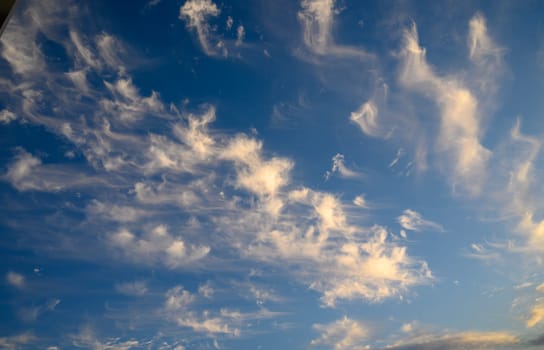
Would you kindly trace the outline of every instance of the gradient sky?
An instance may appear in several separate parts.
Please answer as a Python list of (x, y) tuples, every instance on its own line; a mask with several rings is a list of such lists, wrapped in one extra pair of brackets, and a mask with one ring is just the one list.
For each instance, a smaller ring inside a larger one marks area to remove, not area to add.
[(544, 133), (544, 3), (540, 1), (434, 1), (262, 0), (250, 1), (182, 0), (86, 1), (20, 0), (0, 42), (0, 274), (0, 349), (296, 349), (544, 349), (544, 168), (541, 150)]

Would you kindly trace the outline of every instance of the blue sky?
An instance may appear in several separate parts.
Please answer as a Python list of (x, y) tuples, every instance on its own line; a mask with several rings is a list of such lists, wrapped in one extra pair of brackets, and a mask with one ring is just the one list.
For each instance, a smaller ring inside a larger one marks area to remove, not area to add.
[(544, 41), (543, 5), (537, 1), (368, 1), (329, 0), (273, 1), (48, 1), (20, 0), (0, 41), (1, 219), (0, 347), (8, 349), (405, 349), (538, 349), (544, 347), (544, 209), (542, 179)]

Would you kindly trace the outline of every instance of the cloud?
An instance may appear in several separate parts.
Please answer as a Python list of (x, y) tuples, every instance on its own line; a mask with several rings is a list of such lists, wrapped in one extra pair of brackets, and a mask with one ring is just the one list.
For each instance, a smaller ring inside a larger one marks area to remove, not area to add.
[(480, 140), (482, 132), (480, 124), (478, 101), (472, 92), (454, 77), (441, 77), (434, 72), (431, 66), (427, 63), (425, 49), (420, 46), (416, 27), (414, 23), (411, 28), (404, 31), (404, 45), (401, 55), (401, 67), (399, 79), (402, 85), (421, 93), (430, 98), (435, 102), (440, 112), (440, 131), (436, 140), (438, 152), (447, 154), (445, 162), (453, 164), (449, 178), (455, 184), (459, 183), (471, 195), (478, 195), (486, 175), (486, 165), (491, 155), (490, 151), (481, 144)]
[(210, 298), (214, 295), (215, 291), (214, 289), (208, 281), (207, 283), (200, 285), (198, 289), (198, 293), (202, 296), (206, 298)]
[(133, 339), (125, 340), (121, 340), (120, 338), (100, 339), (95, 335), (91, 327), (87, 326), (83, 327), (79, 333), (71, 336), (72, 340), (72, 344), (76, 347), (80, 348), (84, 348), (96, 350), (127, 350), (140, 348), (145, 344), (141, 344), (138, 340)]
[(89, 215), (99, 216), (102, 218), (118, 222), (126, 223), (131, 222), (136, 222), (149, 215), (147, 211), (137, 208), (129, 206), (118, 205), (109, 203), (104, 203), (97, 200), (93, 200), (87, 207), (86, 210)]
[(410, 209), (406, 209), (397, 219), (398, 222), (404, 229), (414, 231), (419, 231), (432, 230), (442, 232), (444, 231), (443, 227), (439, 224), (432, 221), (423, 219), (422, 215), (419, 213)]
[(8, 62), (15, 73), (22, 74), (27, 74), (35, 72), (39, 72), (45, 68), (44, 56), (35, 41), (35, 36), (37, 32), (36, 24), (28, 21), (22, 22), (21, 18), (14, 16), (10, 20), (9, 30), (5, 30), (2, 34), (2, 39), (0, 42), (2, 46), (2, 57)]
[(227, 30), (231, 30), (234, 22), (233, 18), (230, 16), (228, 16), (225, 24)]
[(34, 169), (40, 165), (42, 161), (23, 150), (20, 150), (19, 154), (15, 158), (15, 159), (9, 167), (4, 177), (7, 180), (16, 188), (19, 190), (24, 190), (40, 188), (41, 186), (29, 180), (29, 178)]
[(3, 349), (12, 350), (20, 349), (22, 347), (35, 343), (38, 339), (36, 336), (29, 332), (27, 332), (16, 335), (0, 337), (0, 345)]
[(168, 311), (177, 311), (184, 308), (190, 304), (194, 302), (195, 298), (192, 294), (187, 291), (181, 286), (177, 286), (168, 290), (165, 296), (166, 300), (165, 301), (165, 309)]
[(277, 194), (290, 180), (289, 174), (294, 164), (289, 159), (277, 157), (265, 160), (261, 156), (262, 143), (246, 136), (239, 135), (228, 142), (221, 154), (222, 158), (233, 162), (236, 170), (236, 186), (246, 190), (255, 195), (264, 203), (267, 211), (274, 215), (279, 215), (284, 204)]
[(312, 327), (321, 333), (320, 337), (311, 341), (311, 345), (322, 345), (329, 346), (336, 350), (340, 350), (361, 349), (365, 348), (365, 342), (369, 340), (370, 334), (370, 330), (367, 326), (360, 322), (352, 320), (345, 316), (341, 319), (328, 324), (316, 324)]
[[(48, 66), (38, 75), (18, 73), (9, 78), (17, 89), (4, 89), (14, 96), (7, 108), (23, 120), (61, 138), (81, 160), (82, 168), (76, 168), (60, 162), (52, 164), (43, 156), (37, 156), (21, 150), (10, 164), (3, 178), (21, 191), (39, 190), (54, 192), (76, 187), (83, 192), (81, 205), (87, 215), (86, 224), (68, 228), (79, 234), (70, 235), (70, 244), (54, 244), (55, 251), (64, 249), (77, 256), (81, 254), (80, 245), (84, 244), (88, 252), (94, 248), (131, 263), (173, 269), (203, 266), (226, 250), (249, 262), (282, 269), (292, 278), (320, 293), (322, 305), (331, 307), (340, 300), (362, 300), (366, 302), (380, 302), (389, 298), (401, 298), (414, 287), (433, 281), (431, 272), (425, 261), (412, 258), (404, 247), (382, 226), (361, 224), (358, 216), (351, 213), (352, 203), (345, 207), (338, 194), (313, 190), (293, 181), (292, 174), (295, 164), (289, 157), (268, 153), (261, 139), (243, 134), (233, 135), (211, 127), (217, 113), (213, 106), (202, 106), (198, 112), (163, 102), (159, 93), (140, 88), (130, 74), (131, 60), (127, 46), (111, 34), (103, 33), (82, 35), (73, 17), (63, 15), (62, 33), (73, 33), (63, 38), (52, 36), (51, 40), (65, 48), (69, 63), (66, 67)], [(219, 9), (210, 1), (192, 0), (180, 7), (180, 15), (204, 42), (203, 47), (213, 50), (209, 37), (213, 34), (208, 20), (219, 15)], [(240, 329), (239, 317), (232, 313), (206, 315), (192, 310), (194, 318), (178, 314), (178, 323), (196, 329)], [(353, 171), (337, 160), (336, 168), (341, 175), (353, 175)], [(63, 105), (63, 113), (53, 115), (44, 105)], [(186, 227), (187, 217), (197, 217), (202, 226)], [(255, 299), (265, 302), (271, 297), (255, 289)], [(333, 41), (327, 39), (327, 46), (340, 54)], [(308, 1), (302, 11), (313, 7)], [(220, 326), (235, 321), (226, 328)], [(33, 37), (29, 44), (38, 43)]]
[(332, 40), (331, 33), (333, 21), (334, 9), (334, 0), (303, 0), (301, 3), (302, 11), (300, 11), (298, 15), (303, 25), (303, 36), (305, 44), (315, 52), (319, 54), (324, 54), (331, 43)]
[(353, 204), (359, 207), (364, 208), (368, 208), (368, 204), (365, 198), (364, 194), (363, 194), (356, 196), (353, 200)]
[(12, 112), (6, 109), (4, 109), (0, 111), (0, 123), (7, 124), (17, 119), (17, 116)]
[(464, 349), (466, 348), (484, 350), (490, 349), (510, 348), (515, 347), (521, 342), (517, 337), (505, 332), (462, 332), (458, 333), (434, 334), (422, 334), (411, 336), (406, 339), (401, 340), (383, 349), (398, 350), (445, 350)]
[(217, 17), (220, 13), (219, 8), (210, 0), (188, 0), (180, 9), (180, 13), (179, 18), (185, 21), (187, 28), (195, 30), (200, 44), (204, 52), (209, 56), (213, 56), (218, 54), (217, 48), (212, 46), (209, 38), (211, 29), (209, 23), (207, 22), (210, 17)]
[(362, 174), (350, 169), (345, 165), (344, 160), (344, 155), (337, 153), (332, 159), (333, 165), (331, 170), (326, 172), (325, 177), (328, 180), (332, 174), (337, 173), (342, 177), (347, 178), (358, 178), (362, 176)]
[(240, 25), (237, 29), (237, 37), (235, 45), (238, 46), (242, 45), (245, 38), (245, 34), (246, 34), (244, 27), (245, 26)]
[(26, 322), (32, 322), (36, 321), (38, 317), (45, 313), (49, 311), (54, 311), (57, 306), (61, 302), (60, 299), (51, 299), (42, 305), (29, 307), (23, 307), (18, 310), (18, 314), (21, 319)]
[(148, 292), (147, 282), (143, 281), (131, 281), (129, 282), (124, 282), (115, 284), (115, 290), (119, 293), (130, 296), (142, 296), (147, 294)]
[(241, 231), (247, 230), (260, 232), (244, 251), (250, 258), (272, 262), (288, 263), (294, 271), (303, 271), (301, 277), (311, 285), (309, 287), (322, 293), (321, 301), (324, 306), (334, 307), (337, 300), (349, 300), (360, 299), (372, 302), (379, 302), (395, 296), (400, 297), (410, 287), (432, 281), (432, 274), (425, 263), (413, 259), (406, 254), (406, 249), (389, 240), (389, 233), (383, 228), (376, 225), (371, 228), (358, 227), (350, 224), (341, 203), (332, 195), (303, 188), (289, 192), (289, 204), (284, 214), (301, 219), (296, 221), (286, 221), (270, 226), (265, 219), (250, 217), (247, 222), (229, 222), (227, 227), (240, 227)]
[(336, 13), (335, 4), (335, 0), (301, 0), (301, 9), (298, 13), (298, 18), (302, 26), (303, 34), (303, 40), (306, 47), (314, 54), (320, 56), (325, 56), (329, 55), (343, 57), (352, 57), (362, 59), (367, 59), (372, 56), (361, 49), (348, 46), (337, 45), (334, 40), (332, 32), (334, 21), (334, 16)]
[(6, 280), (8, 284), (17, 288), (23, 288), (25, 285), (25, 279), (24, 275), (11, 271), (9, 271), (6, 275)]
[(48, 164), (44, 165), (40, 159), (34, 156), (23, 149), (19, 148), (16, 155), (13, 160), (8, 166), (7, 172), (2, 175), (1, 179), (8, 182), (19, 191), (39, 191), (54, 192), (63, 190), (69, 188), (80, 188), (95, 185), (110, 187), (115, 186), (108, 179), (101, 177), (93, 176), (89, 176), (69, 166)]
[(529, 317), (526, 321), (526, 327), (531, 328), (538, 324), (543, 320), (544, 320), (544, 304), (540, 303), (533, 306), (530, 312), (530, 316)]
[(358, 125), (361, 130), (367, 135), (373, 137), (378, 137), (382, 136), (382, 132), (380, 130), (378, 122), (378, 107), (373, 101), (369, 101), (364, 103), (355, 111), (351, 113), (350, 118), (351, 121)]
[(186, 243), (183, 239), (169, 235), (166, 225), (158, 225), (149, 232), (140, 237), (126, 229), (121, 229), (109, 235), (109, 246), (113, 249), (120, 252), (124, 258), (139, 263), (160, 264), (172, 269), (185, 266), (195, 262), (207, 256), (210, 251), (210, 247), (202, 245), (198, 246)]
[(215, 311), (201, 308), (197, 308), (198, 301), (198, 295), (193, 294), (186, 290), (181, 286), (175, 286), (167, 291), (165, 295), (165, 300), (164, 309), (170, 319), (176, 324), (181, 327), (190, 329), (194, 332), (203, 333), (211, 337), (214, 337), (219, 335), (240, 336), (242, 327), (247, 324), (251, 320), (260, 320), (272, 317), (278, 316), (278, 313), (271, 312), (265, 309), (261, 309), (253, 313), (243, 313), (235, 310), (231, 310), (223, 308), (218, 311)]
[(476, 66), (478, 73), (475, 77), (477, 87), (482, 92), (488, 94), (494, 94), (497, 89), (496, 78), (501, 75), (502, 71), (504, 49), (498, 46), (488, 34), (486, 20), (482, 14), (476, 13), (470, 21), (468, 38), (469, 58)]

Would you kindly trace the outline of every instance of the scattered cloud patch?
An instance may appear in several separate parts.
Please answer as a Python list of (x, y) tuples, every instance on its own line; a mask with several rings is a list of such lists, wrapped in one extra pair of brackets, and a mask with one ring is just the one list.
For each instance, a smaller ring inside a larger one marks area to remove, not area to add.
[(328, 180), (334, 173), (338, 173), (341, 177), (346, 178), (358, 178), (363, 175), (353, 170), (348, 168), (345, 164), (345, 159), (343, 154), (338, 153), (332, 158), (333, 164), (331, 170), (326, 172), (325, 179)]
[(320, 345), (328, 346), (336, 350), (341, 350), (360, 349), (369, 348), (364, 344), (370, 339), (371, 331), (367, 326), (360, 322), (352, 320), (345, 316), (343, 318), (328, 324), (314, 324), (314, 329), (320, 332), (321, 336), (311, 341), (311, 345), (315, 346)]
[(398, 223), (406, 230), (415, 231), (423, 231), (430, 230), (442, 232), (444, 231), (444, 228), (439, 224), (429, 220), (425, 220), (420, 213), (417, 212), (410, 209), (406, 209), (397, 219)]
[(210, 251), (209, 246), (196, 246), (185, 242), (182, 238), (171, 235), (168, 231), (167, 227), (163, 225), (159, 225), (154, 228), (140, 237), (126, 229), (121, 229), (109, 235), (109, 244), (111, 248), (120, 252), (124, 258), (135, 262), (153, 264), (160, 264), (172, 269), (182, 267), (194, 263), (207, 256)]
[(24, 275), (11, 271), (9, 271), (6, 275), (6, 282), (10, 285), (17, 288), (23, 288), (25, 285), (25, 279)]
[(17, 119), (17, 116), (12, 112), (6, 109), (4, 109), (0, 111), (0, 123), (4, 124), (8, 124), (13, 121)]
[(242, 45), (244, 41), (246, 33), (244, 27), (245, 26), (240, 25), (237, 29), (237, 36), (236, 40), (235, 45), (238, 46)]
[(543, 321), (544, 319), (544, 304), (540, 303), (537, 303), (537, 304), (533, 306), (530, 312), (530, 314), (528, 318), (525, 323), (527, 328), (532, 328)]
[(207, 55), (212, 56), (219, 54), (217, 45), (214, 47), (210, 40), (211, 25), (207, 22), (210, 17), (217, 17), (220, 13), (220, 11), (216, 4), (209, 0), (188, 0), (180, 9), (180, 13), (179, 18), (185, 21), (188, 29), (195, 30), (200, 44), (203, 50)]
[(124, 295), (133, 296), (142, 296), (148, 294), (148, 287), (146, 281), (131, 281), (129, 282), (124, 282), (115, 284), (115, 290), (119, 293)]

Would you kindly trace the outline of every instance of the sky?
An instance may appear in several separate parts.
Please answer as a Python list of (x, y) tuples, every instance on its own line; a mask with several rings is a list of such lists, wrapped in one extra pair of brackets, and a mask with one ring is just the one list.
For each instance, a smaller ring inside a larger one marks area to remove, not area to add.
[(135, 0), (129, 1), (19, 0), (0, 41), (0, 349), (134, 349), (286, 349), (323, 350), (544, 349), (544, 168), (542, 155), (544, 100), (544, 3), (537, 1), (477, 1), (223, 0)]

